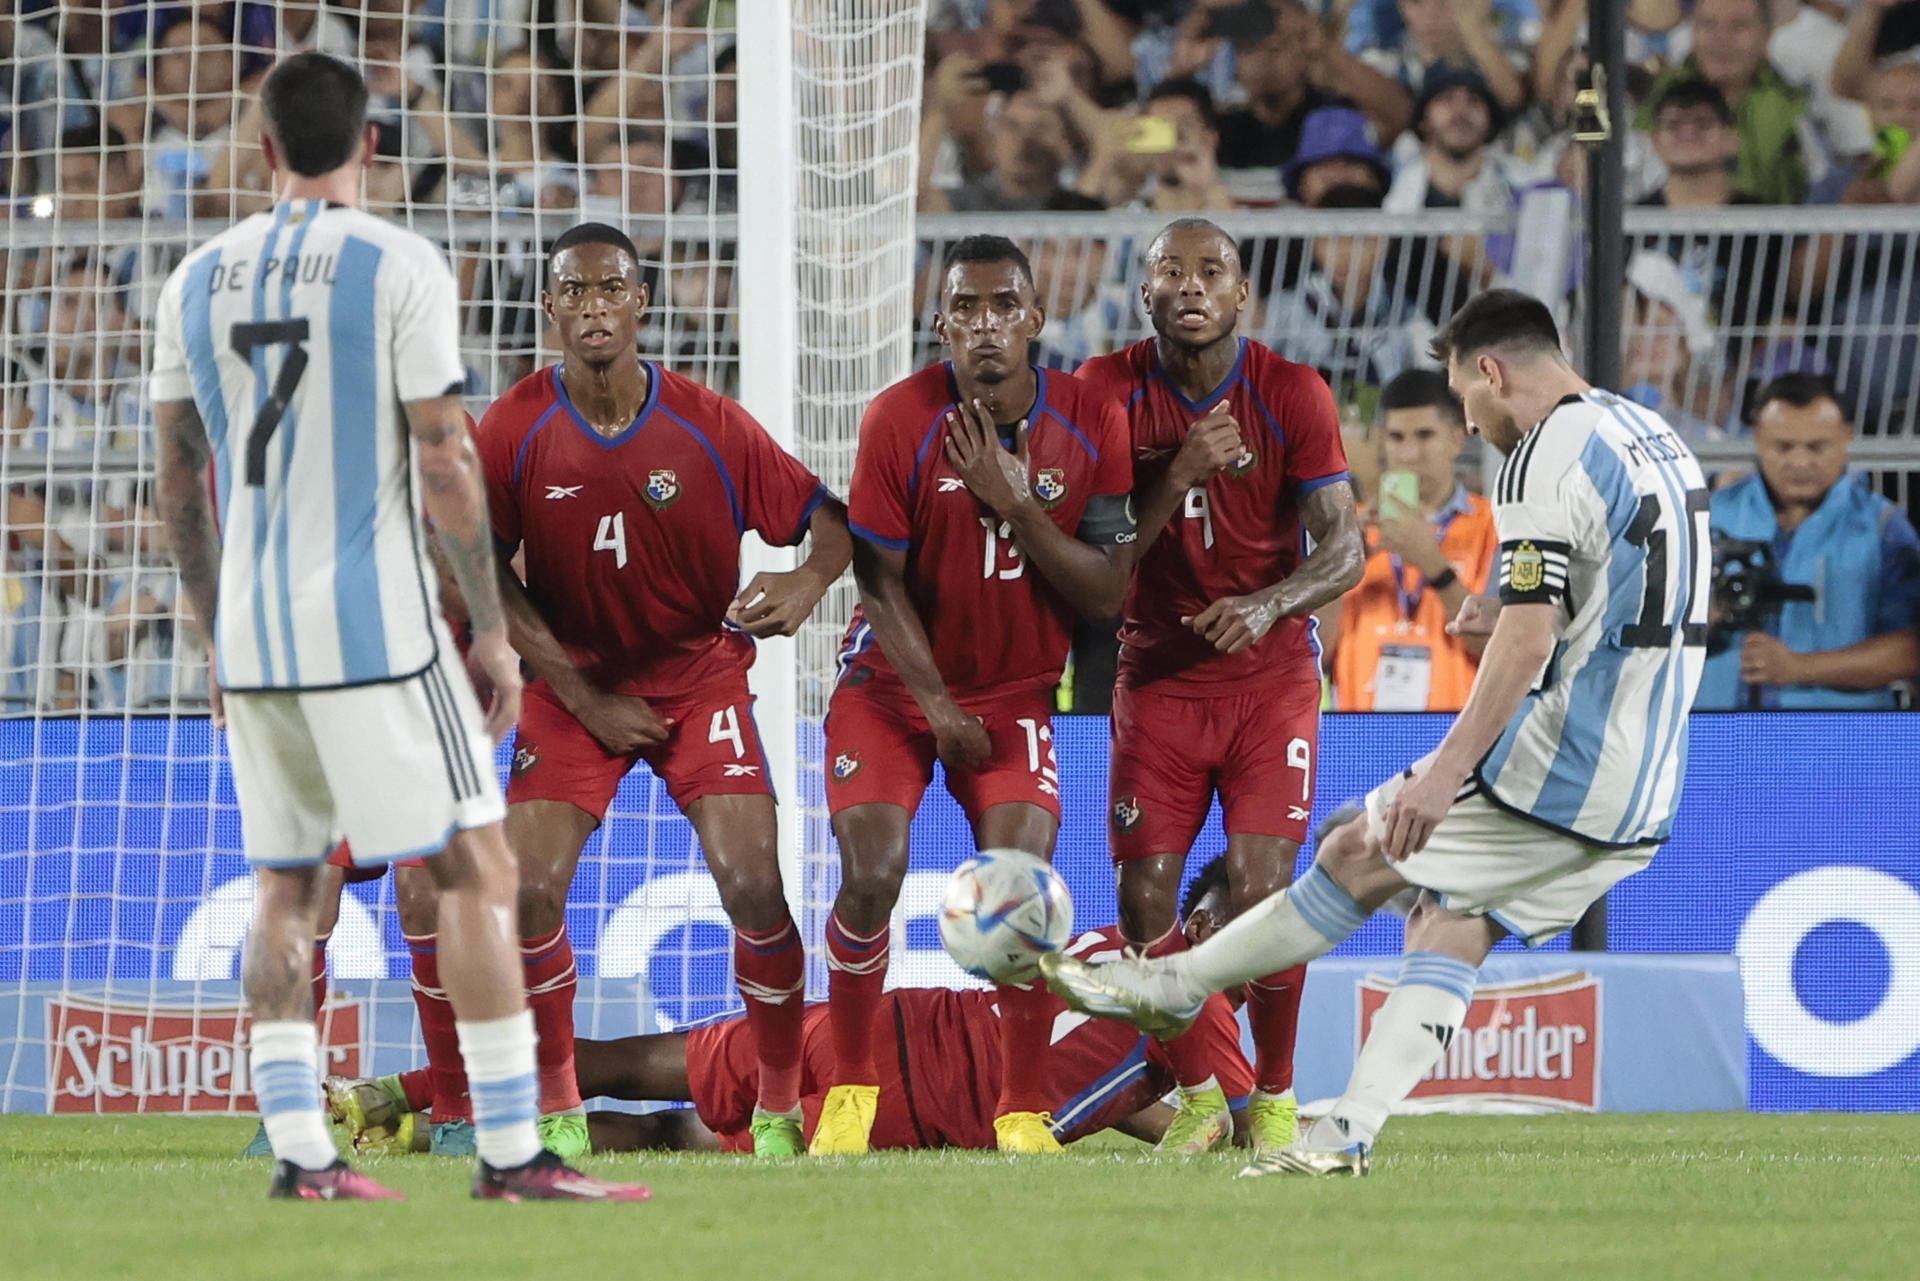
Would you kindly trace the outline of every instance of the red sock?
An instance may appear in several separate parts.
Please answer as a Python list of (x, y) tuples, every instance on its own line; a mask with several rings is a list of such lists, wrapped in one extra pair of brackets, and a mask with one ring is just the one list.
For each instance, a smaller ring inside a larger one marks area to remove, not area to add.
[(890, 927), (884, 924), (876, 934), (865, 938), (847, 929), (835, 912), (824, 927), (829, 971), (829, 1016), (837, 1065), (835, 1084), (878, 1085), (880, 1080), (873, 1054), (873, 1022), (882, 995), (889, 954)]
[(773, 930), (759, 935), (736, 928), (733, 952), (736, 982), (746, 1005), (745, 1016), (754, 1037), (758, 1061), (760, 1107), (769, 1112), (788, 1112), (799, 1106), (804, 1008), (804, 950), (790, 917)]
[(1003, 1057), (1003, 1079), (997, 1107), (998, 1116), (1014, 1112), (1049, 1112), (1053, 1102), (1047, 1095), (1047, 1059), (1056, 1001), (1038, 979), (1026, 988), (999, 984), (996, 989), (1000, 1014)]
[(312, 950), (310, 976), (313, 1014), (315, 1021), (319, 1023), (328, 990), (326, 950), (330, 936), (315, 938)]
[(1255, 1048), (1255, 1085), (1262, 1093), (1279, 1094), (1293, 1088), (1294, 1054), (1300, 1004), (1306, 972), (1304, 964), (1248, 982), (1248, 1019)]
[(426, 1111), (434, 1100), (434, 1089), (431, 1067), (411, 1069), (398, 1075), (408, 1110), (414, 1112)]
[[(1196, 1028), (1162, 1044), (1174, 1070), (1177, 1085), (1189, 1089), (1200, 1086), (1217, 1075), (1217, 1068), (1206, 1036)], [(1188, 944), (1182, 929), (1177, 924), (1143, 950), (1146, 957), (1157, 958), (1186, 951)]]
[(441, 1123), (458, 1120), (473, 1120), (464, 1065), (460, 1052), (454, 1012), (437, 974), (437, 936), (406, 936), (412, 962), (412, 990), (428, 1058), (432, 1082), (431, 1104), (433, 1120)]
[(564, 925), (540, 938), (523, 938), (521, 945), (529, 1007), (533, 1011), (538, 1042), (539, 1110), (543, 1116), (579, 1108), (582, 1102), (577, 1083), (574, 1055), (574, 1003), (578, 978), (571, 944)]

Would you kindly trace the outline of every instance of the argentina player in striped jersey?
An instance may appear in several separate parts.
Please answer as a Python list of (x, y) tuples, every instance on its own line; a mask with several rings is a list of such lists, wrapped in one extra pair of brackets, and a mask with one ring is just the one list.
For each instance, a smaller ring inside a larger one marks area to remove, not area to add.
[[(262, 86), (263, 152), (274, 172), (277, 203), (191, 252), (161, 290), (151, 388), (159, 446), (158, 499), (195, 621), (216, 656), (215, 721), (224, 715), (245, 853), (256, 874), (255, 917), (244, 954), (251, 1078), (276, 1163), (269, 1196), (313, 1200), (399, 1198), (339, 1161), (321, 1109), (316, 1032), (309, 1010), (309, 960), (329, 852), (344, 834), (362, 866), (425, 856), (436, 891), (443, 974), (469, 1079), (480, 1165), (473, 1194), (487, 1199), (645, 1199), (646, 1189), (587, 1179), (542, 1149), (535, 1126), (536, 1039), (519, 980), (516, 868), (502, 831), (504, 807), (492, 746), (517, 718), (522, 686), (497, 588), (484, 491), (462, 406), (456, 284), (436, 246), (356, 208), (376, 136), (366, 123), (367, 87), (351, 66), (314, 52), (279, 63)], [(446, 629), (414, 491), (419, 490), (471, 619), (470, 667), (493, 691), (484, 716)]]
[(1309, 872), (1192, 951), (1158, 961), (1127, 960), (1096, 967), (1053, 956), (1042, 965), (1054, 990), (1075, 1006), (1165, 1035), (1183, 1025), (1210, 992), (1329, 952), (1397, 894), (1415, 889), (1400, 980), (1374, 1021), (1343, 1097), (1292, 1146), (1256, 1162), (1241, 1174), (1367, 1174), (1376, 1134), (1461, 1028), (1485, 954), (1509, 934), (1534, 947), (1568, 928), (1616, 882), (1645, 866), (1670, 832), (1685, 766), (1688, 714), (1704, 669), (1710, 562), (1706, 484), (1696, 459), (1659, 416), (1588, 384), (1566, 362), (1550, 312), (1534, 298), (1507, 289), (1476, 296), (1451, 321), (1435, 346), (1472, 429), (1508, 455), (1494, 488), (1499, 595), (1468, 598), (1449, 630), (1489, 635), (1470, 698), (1436, 751), (1368, 794), (1366, 812), (1326, 837)]

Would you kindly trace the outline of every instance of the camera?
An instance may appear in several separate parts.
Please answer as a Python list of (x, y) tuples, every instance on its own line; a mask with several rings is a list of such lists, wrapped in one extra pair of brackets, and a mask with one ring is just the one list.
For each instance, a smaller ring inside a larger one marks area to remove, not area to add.
[(1788, 583), (1781, 577), (1771, 543), (1715, 536), (1712, 546), (1714, 556), (1713, 599), (1716, 615), (1716, 631), (1722, 639), (1740, 631), (1762, 630), (1781, 605), (1790, 602), (1811, 602), (1817, 598), (1813, 586)]

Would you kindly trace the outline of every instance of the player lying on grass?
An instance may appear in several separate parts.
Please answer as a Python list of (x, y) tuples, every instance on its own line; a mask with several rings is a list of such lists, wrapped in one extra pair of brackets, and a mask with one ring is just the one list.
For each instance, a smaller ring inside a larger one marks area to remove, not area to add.
[(1697, 461), (1661, 417), (1590, 385), (1567, 364), (1551, 314), (1540, 302), (1516, 291), (1492, 290), (1465, 305), (1434, 344), (1474, 431), (1508, 455), (1495, 486), (1499, 598), (1471, 597), (1449, 630), (1491, 633), (1468, 700), (1438, 749), (1369, 793), (1365, 813), (1321, 842), (1313, 867), (1291, 887), (1251, 909), (1206, 944), (1171, 958), (1092, 966), (1051, 953), (1041, 963), (1052, 987), (1076, 1007), (1168, 1034), (1201, 1010), (1209, 992), (1330, 952), (1387, 903), (1414, 888), (1401, 978), (1370, 1027), (1342, 1099), (1292, 1146), (1256, 1159), (1242, 1174), (1366, 1175), (1378, 1131), (1459, 1032), (1487, 951), (1509, 934), (1534, 947), (1571, 926), (1616, 882), (1645, 866), (1670, 833), (1684, 772), (1687, 715), (1703, 672), (1711, 555), (1706, 543), (1707, 491)]
[[(882, 996), (876, 1022), (881, 1090), (870, 1142), (872, 1149), (993, 1148), (1002, 1051), (995, 992), (909, 987)], [(751, 1117), (759, 1091), (751, 1032), (738, 1015), (684, 1032), (575, 1043), (578, 1083), (582, 1096), (692, 1103), (696, 1106), (641, 1115), (599, 1111), (589, 1116), (594, 1150), (751, 1150)], [(1172, 1060), (1161, 1043), (1114, 1022), (1077, 1015), (1049, 997), (1048, 1012), (1053, 1039), (1044, 1086), (1055, 1137), (1066, 1143), (1109, 1128), (1157, 1143), (1176, 1112), (1160, 1100), (1177, 1085)], [(1190, 1033), (1218, 1080), (1193, 1084), (1218, 1088), (1230, 1099), (1238, 1123), (1252, 1084), (1252, 1071), (1241, 1050), (1237, 991), (1210, 999)], [(373, 1125), (354, 1136), (361, 1148), (386, 1147), (403, 1120), (394, 1098), (410, 1089), (423, 1102), (428, 1089), (420, 1073), (370, 1082), (330, 1081), (330, 1096), (370, 1100)], [(806, 1009), (801, 1090), (807, 1130), (815, 1126), (823, 1096), (834, 1080), (834, 1052), (826, 1005)], [(1226, 865), (1218, 857), (1202, 869), (1188, 893), (1186, 935), (1196, 945), (1226, 923), (1229, 914)], [(1117, 928), (1078, 935), (1067, 950), (1090, 961), (1111, 958), (1119, 949)]]

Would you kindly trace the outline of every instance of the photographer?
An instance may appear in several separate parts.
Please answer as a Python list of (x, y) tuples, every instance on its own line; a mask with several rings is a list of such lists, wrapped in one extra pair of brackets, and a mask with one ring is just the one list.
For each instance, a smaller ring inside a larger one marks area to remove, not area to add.
[(1759, 470), (1713, 494), (1711, 505), (1716, 564), (1710, 656), (1695, 707), (1703, 709), (1774, 708), (1865, 709), (1897, 707), (1894, 684), (1920, 672), (1920, 635), (1914, 628), (1920, 598), (1920, 542), (1906, 516), (1886, 499), (1847, 477), (1847, 449), (1854, 429), (1832, 383), (1816, 375), (1793, 372), (1768, 384), (1757, 397), (1752, 433)]

